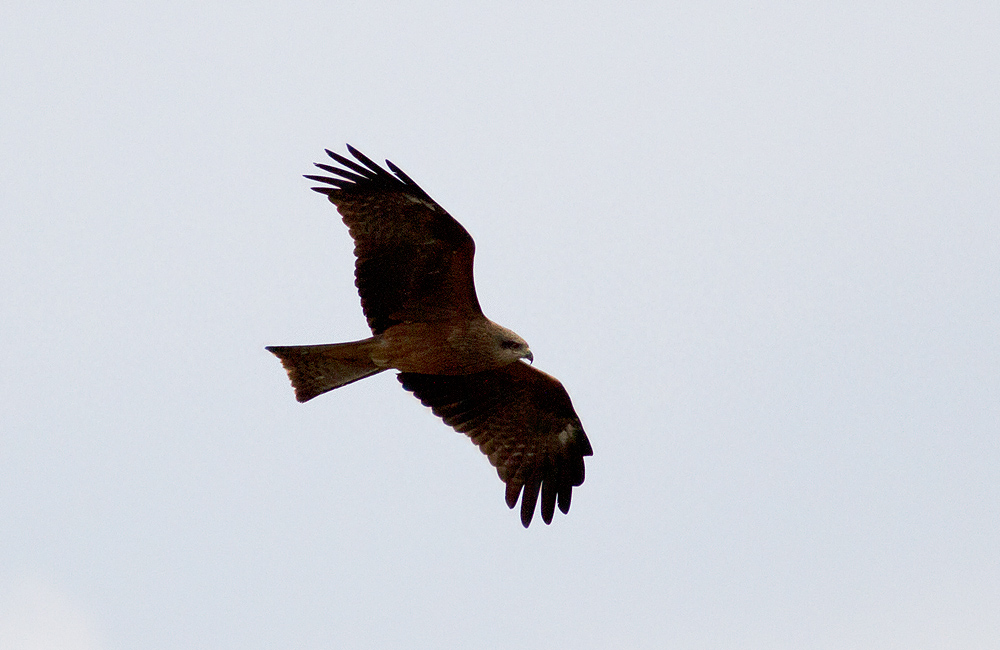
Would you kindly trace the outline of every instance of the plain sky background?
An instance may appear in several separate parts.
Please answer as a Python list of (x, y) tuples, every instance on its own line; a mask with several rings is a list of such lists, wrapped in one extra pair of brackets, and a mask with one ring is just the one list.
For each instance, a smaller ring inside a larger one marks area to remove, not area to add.
[[(14, 2), (0, 7), (0, 643), (3, 650), (430, 648), (922, 649), (1000, 647), (1000, 6), (995, 2), (839, 2), (471, 3)], [(596, 450), (569, 515), (523, 530), (486, 458), (384, 374), (300, 405), (267, 345), (336, 342), (368, 335), (353, 284), (352, 243), (337, 213), (300, 175), (346, 142), (398, 164), (468, 229), (477, 242), (476, 281), (485, 313), (530, 341), (538, 367), (563, 380)]]

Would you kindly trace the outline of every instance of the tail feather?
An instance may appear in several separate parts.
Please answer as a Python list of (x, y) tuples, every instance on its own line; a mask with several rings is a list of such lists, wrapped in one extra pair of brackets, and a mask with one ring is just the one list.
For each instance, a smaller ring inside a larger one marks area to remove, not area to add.
[(347, 343), (299, 346), (269, 346), (264, 348), (277, 356), (286, 370), (293, 386), (296, 398), (300, 402), (304, 402), (323, 393), (375, 374), (386, 369), (376, 365), (371, 359), (369, 352), (372, 339)]

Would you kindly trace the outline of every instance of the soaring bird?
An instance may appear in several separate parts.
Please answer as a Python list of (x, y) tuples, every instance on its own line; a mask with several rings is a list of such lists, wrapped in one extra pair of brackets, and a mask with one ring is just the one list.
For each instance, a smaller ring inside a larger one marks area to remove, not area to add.
[(546, 524), (551, 523), (556, 504), (564, 514), (569, 510), (573, 488), (584, 482), (584, 457), (592, 455), (592, 448), (566, 390), (558, 380), (523, 361), (533, 362), (533, 354), (522, 337), (486, 318), (479, 305), (473, 279), (474, 242), (467, 230), (392, 162), (385, 160), (391, 173), (348, 144), (347, 149), (356, 161), (326, 149), (327, 154), (340, 167), (316, 162), (316, 166), (333, 176), (306, 175), (321, 185), (311, 189), (327, 196), (339, 211), (355, 243), (355, 281), (372, 336), (355, 342), (299, 346), (267, 346), (282, 362), (300, 402), (389, 369), (399, 370), (398, 381), (446, 424), (469, 437), (489, 459), (506, 485), (506, 502), (511, 509), (521, 500), (520, 519), (528, 528), (541, 494), (541, 517)]

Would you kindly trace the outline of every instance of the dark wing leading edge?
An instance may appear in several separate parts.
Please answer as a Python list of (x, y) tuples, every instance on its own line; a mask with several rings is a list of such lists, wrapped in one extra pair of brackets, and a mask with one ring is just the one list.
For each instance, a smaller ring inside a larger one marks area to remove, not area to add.
[(563, 513), (568, 513), (573, 488), (584, 482), (584, 457), (592, 455), (592, 447), (573, 408), (569, 395), (558, 380), (518, 360), (501, 368), (471, 375), (449, 376), (400, 373), (398, 377), (404, 388), (410, 391), (447, 424), (470, 437), (487, 456), (506, 485), (506, 503), (513, 509), (521, 495), (521, 521), (526, 528), (530, 524), (540, 491), (542, 500), (541, 515), (546, 524), (551, 522), (556, 502)]
[(349, 145), (348, 150), (359, 163), (327, 150), (327, 154), (342, 167), (316, 163), (318, 167), (337, 177), (306, 175), (310, 179), (325, 184), (311, 189), (326, 195), (337, 207), (355, 242), (356, 267), (355, 275), (364, 313), (374, 334), (379, 334), (396, 323), (444, 320), (460, 317), (472, 318), (483, 316), (475, 292), (473, 276), (474, 242), (466, 230), (393, 163), (386, 161), (394, 176)]

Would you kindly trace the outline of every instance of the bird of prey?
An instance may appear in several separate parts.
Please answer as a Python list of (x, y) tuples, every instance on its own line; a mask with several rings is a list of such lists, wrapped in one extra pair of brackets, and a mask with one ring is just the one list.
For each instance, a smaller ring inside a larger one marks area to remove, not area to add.
[(339, 211), (355, 243), (355, 283), (373, 336), (359, 341), (319, 345), (266, 347), (281, 360), (300, 402), (391, 368), (399, 371), (398, 381), (449, 426), (469, 436), (487, 457), (506, 486), (506, 503), (512, 509), (521, 498), (521, 523), (528, 528), (541, 494), (541, 517), (549, 525), (556, 503), (564, 514), (569, 510), (573, 487), (584, 482), (584, 457), (592, 455), (592, 448), (566, 391), (558, 380), (521, 360), (533, 361), (533, 355), (523, 338), (486, 318), (479, 305), (473, 279), (474, 242), (468, 232), (395, 164), (385, 161), (392, 174), (349, 145), (353, 159), (325, 150), (340, 167), (316, 162), (316, 166), (333, 176), (306, 175), (322, 185), (311, 189), (327, 196)]

